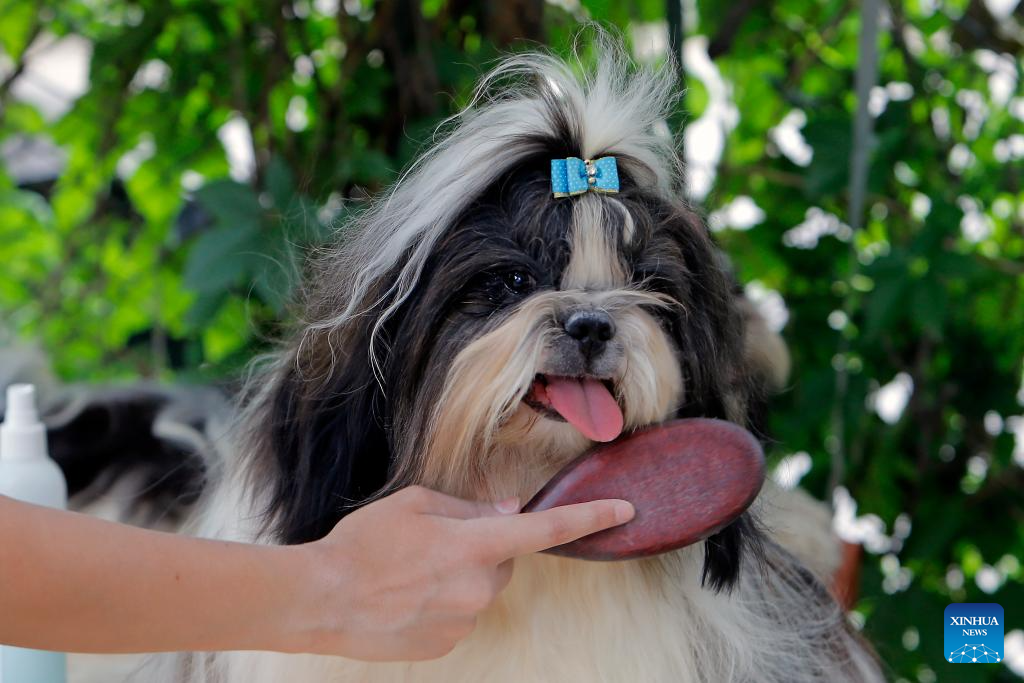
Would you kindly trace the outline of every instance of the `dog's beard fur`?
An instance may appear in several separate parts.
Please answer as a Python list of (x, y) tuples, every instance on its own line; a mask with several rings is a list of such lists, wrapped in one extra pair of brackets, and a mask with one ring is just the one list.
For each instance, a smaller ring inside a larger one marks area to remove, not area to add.
[[(547, 417), (522, 401), (536, 376), (565, 363), (558, 355), (565, 335), (559, 322), (570, 309), (591, 305), (609, 313), (618, 331), (602, 357), (607, 359), (607, 371), (597, 374), (608, 377), (628, 430), (664, 420), (676, 412), (682, 392), (682, 379), (676, 354), (661, 327), (642, 306), (668, 306), (661, 298), (642, 292), (621, 289), (594, 293), (578, 290), (548, 292), (532, 296), (492, 330), (471, 342), (456, 356), (432, 411), (425, 411), (424, 440), (407, 439), (410, 448), (403, 460), (409, 472), (400, 471), (397, 477), (458, 495), (492, 500), (514, 495), (526, 500), (563, 465), (591, 444), (573, 425)], [(426, 445), (420, 452), (417, 443)]]

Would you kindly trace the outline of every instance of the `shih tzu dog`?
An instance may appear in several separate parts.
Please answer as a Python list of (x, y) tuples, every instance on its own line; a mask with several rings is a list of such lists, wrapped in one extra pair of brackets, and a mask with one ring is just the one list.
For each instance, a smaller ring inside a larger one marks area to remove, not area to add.
[[(231, 456), (208, 468), (208, 487), (192, 530), (200, 535), (290, 545), (323, 537), (350, 510), (399, 487), (418, 484), (465, 498), (495, 500), (515, 495), (526, 501), (564, 465), (598, 442), (672, 418), (702, 416), (729, 420), (754, 429), (773, 372), (766, 340), (699, 217), (684, 199), (682, 168), (664, 122), (674, 103), (676, 80), (672, 71), (638, 68), (606, 40), (593, 70), (539, 53), (510, 57), (484, 78), (471, 105), (450, 123), (445, 135), (345, 232), (343, 243), (319, 258), (310, 276), (301, 323), (290, 342), (257, 372), (241, 411)], [(705, 542), (651, 559), (601, 563), (538, 555), (518, 559), (511, 584), (483, 616), (473, 634), (443, 659), (412, 663), (368, 663), (330, 657), (250, 652), (158, 656), (138, 680), (194, 683), (542, 681), (758, 682), (881, 681), (880, 666), (817, 577), (754, 521), (755, 508)]]

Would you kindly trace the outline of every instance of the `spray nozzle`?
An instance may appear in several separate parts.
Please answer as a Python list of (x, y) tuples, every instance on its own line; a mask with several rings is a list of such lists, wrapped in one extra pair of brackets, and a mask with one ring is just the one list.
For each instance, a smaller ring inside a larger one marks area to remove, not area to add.
[(38, 422), (38, 414), (35, 399), (35, 387), (30, 384), (15, 384), (7, 387), (6, 400), (6, 411), (4, 422), (13, 427), (31, 425)]
[(35, 387), (30, 384), (15, 384), (8, 387), (6, 393), (6, 408), (3, 422), (0, 425), (0, 459), (18, 459), (47, 457), (45, 426), (40, 422), (37, 408)]

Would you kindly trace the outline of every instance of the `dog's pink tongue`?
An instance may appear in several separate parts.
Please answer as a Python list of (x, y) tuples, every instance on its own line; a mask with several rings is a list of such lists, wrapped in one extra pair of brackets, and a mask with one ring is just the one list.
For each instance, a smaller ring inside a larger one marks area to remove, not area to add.
[(607, 388), (601, 381), (589, 378), (581, 379), (549, 376), (546, 391), (547, 396), (553, 409), (587, 438), (599, 442), (613, 441), (623, 430), (623, 415), (616, 401)]

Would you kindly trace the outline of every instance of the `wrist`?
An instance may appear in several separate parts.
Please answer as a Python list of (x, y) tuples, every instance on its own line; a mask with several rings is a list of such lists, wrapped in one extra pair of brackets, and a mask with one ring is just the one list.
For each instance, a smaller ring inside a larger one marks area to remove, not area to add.
[[(283, 546), (245, 545), (245, 555), (249, 558), (244, 563), (252, 568), (250, 590), (237, 599), (252, 601), (239, 616), (238, 624), (239, 630), (235, 632), (236, 643), (230, 644), (227, 649), (256, 650), (287, 652), (303, 652), (303, 638), (308, 628), (308, 615), (300, 606), (306, 604), (310, 569), (303, 546)], [(247, 612), (249, 619), (243, 618)]]
[(345, 649), (344, 612), (336, 607), (346, 603), (342, 595), (347, 582), (343, 579), (347, 572), (345, 565), (339, 566), (339, 559), (325, 552), (320, 541), (300, 545), (276, 547), (278, 554), (276, 560), (280, 586), (288, 586), (278, 594), (283, 602), (277, 612), (273, 650), (291, 653), (328, 653), (342, 655)]

